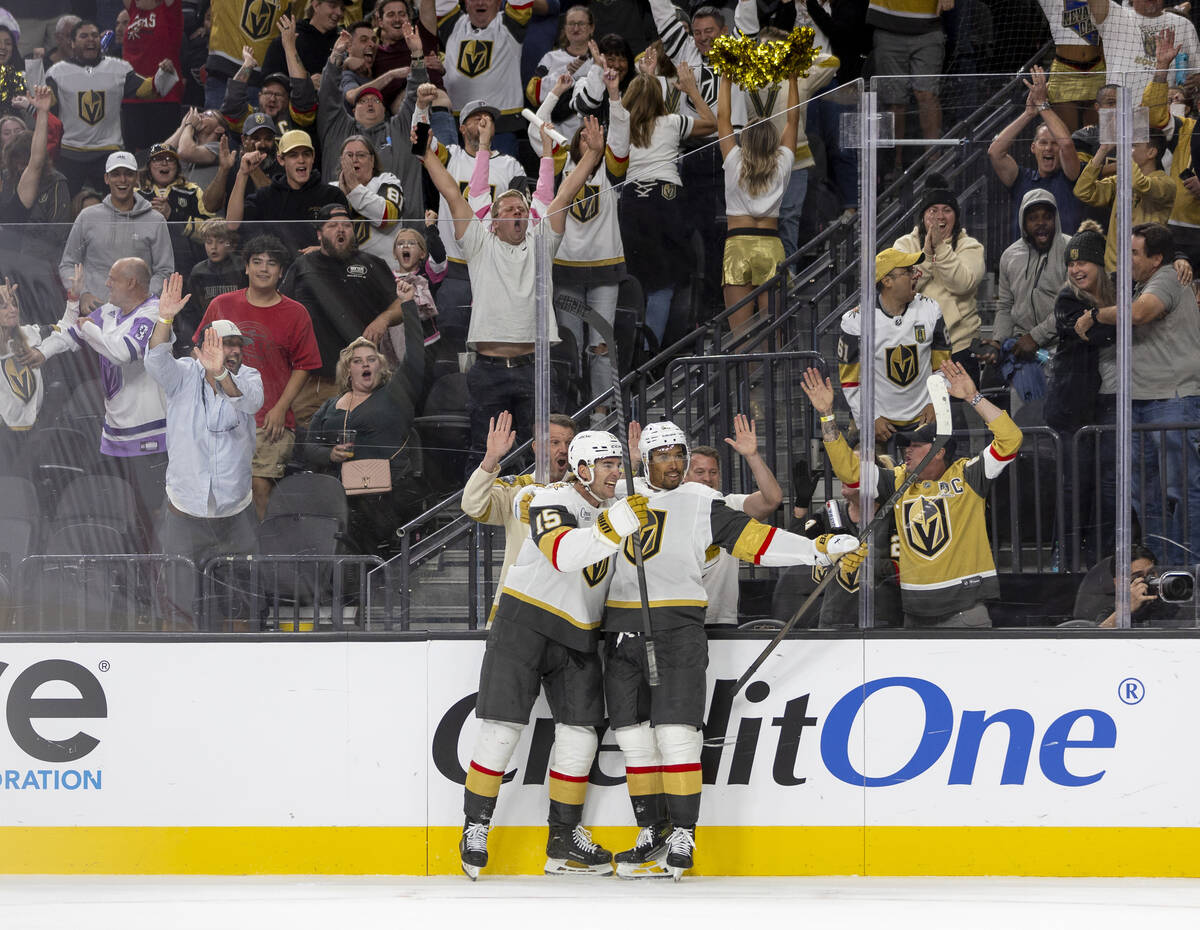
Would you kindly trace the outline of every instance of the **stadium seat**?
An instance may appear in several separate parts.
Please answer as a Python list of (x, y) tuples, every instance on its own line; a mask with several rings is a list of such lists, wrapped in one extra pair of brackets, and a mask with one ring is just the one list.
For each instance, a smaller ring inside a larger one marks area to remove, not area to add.
[(43, 548), (44, 556), (64, 556), (60, 559), (34, 557), (25, 561), (21, 567), (19, 589), (21, 626), (27, 630), (109, 630), (129, 598), (133, 597), (134, 575), (123, 562), (91, 562), (71, 560), (70, 556), (118, 554), (129, 551), (127, 536), (111, 525), (81, 522), (63, 526), (52, 533)]
[(33, 479), (41, 505), (41, 512), (48, 516), (53, 513), (58, 497), (69, 483), (80, 477), (95, 473), (99, 465), (98, 437), (89, 437), (79, 430), (61, 427), (51, 427), (34, 430), (24, 453), (30, 464)]
[(348, 506), (344, 488), (338, 479), (330, 475), (302, 472), (285, 478), (277, 484), (269, 500), (264, 522), (276, 516), (298, 514), (329, 516), (337, 521), (338, 532), (344, 533), (348, 522)]
[(115, 551), (135, 552), (139, 551), (132, 541), (137, 538), (137, 504), (135, 494), (128, 482), (121, 478), (104, 475), (86, 475), (77, 478), (65, 487), (58, 501), (50, 533), (72, 524), (91, 523), (113, 527), (127, 539), (130, 548)]
[(414, 419), (413, 425), (419, 437), (422, 450), (422, 467), (427, 483), (439, 493), (459, 489), (470, 459), (470, 421), (466, 414), (466, 375), (456, 372), (438, 379), (431, 389), (425, 405), (425, 415)]
[(36, 490), (32, 482), (18, 477), (0, 476), (0, 574), (9, 579), (15, 578), (16, 571), (22, 559), (36, 549), (38, 528), (40, 521)]

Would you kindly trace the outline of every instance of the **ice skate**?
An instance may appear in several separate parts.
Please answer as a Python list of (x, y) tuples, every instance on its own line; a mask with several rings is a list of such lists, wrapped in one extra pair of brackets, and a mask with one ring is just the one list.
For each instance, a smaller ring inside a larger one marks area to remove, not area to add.
[(578, 825), (573, 828), (551, 826), (547, 846), (547, 860), (543, 869), (546, 875), (600, 875), (607, 876), (612, 874), (612, 853), (595, 843), (587, 829)]
[(667, 821), (640, 829), (634, 848), (618, 853), (615, 857), (618, 878), (629, 879), (652, 878), (667, 878), (671, 875), (662, 862), (667, 850), (667, 840), (672, 834), (671, 826)]
[(488, 861), (487, 840), (491, 825), (487, 823), (472, 822), (468, 820), (464, 824), (463, 833), (459, 845), (462, 870), (472, 881), (476, 880), (481, 869), (486, 866)]
[(667, 841), (667, 848), (666, 865), (675, 881), (679, 881), (682, 877), (684, 872), (691, 869), (693, 865), (693, 852), (695, 847), (694, 828), (676, 827)]

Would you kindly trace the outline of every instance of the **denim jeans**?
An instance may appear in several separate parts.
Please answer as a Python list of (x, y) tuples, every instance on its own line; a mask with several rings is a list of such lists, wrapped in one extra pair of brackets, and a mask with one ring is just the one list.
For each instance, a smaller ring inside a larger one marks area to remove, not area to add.
[(785, 256), (791, 256), (798, 248), (800, 218), (807, 190), (808, 169), (796, 169), (791, 172), (780, 209), (779, 228)]
[[(1144, 542), (1158, 555), (1163, 565), (1193, 565), (1200, 560), (1200, 452), (1197, 447), (1200, 431), (1166, 430), (1133, 433), (1133, 472), (1132, 501), (1141, 522)], [(1135, 425), (1171, 422), (1200, 422), (1200, 396), (1132, 401), (1132, 421)]]
[(827, 170), (838, 192), (841, 208), (857, 208), (859, 204), (858, 187), (858, 156), (854, 150), (845, 148), (841, 145), (841, 115), (851, 111), (851, 106), (836, 102), (826, 95), (810, 101), (807, 108), (806, 135), (810, 138), (820, 138), (826, 151)]

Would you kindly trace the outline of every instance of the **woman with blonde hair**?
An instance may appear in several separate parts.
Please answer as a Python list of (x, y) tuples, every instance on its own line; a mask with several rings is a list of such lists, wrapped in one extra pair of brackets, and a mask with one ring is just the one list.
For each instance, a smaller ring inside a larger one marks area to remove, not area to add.
[[(788, 81), (787, 115), (782, 134), (770, 118), (753, 121), (741, 131), (740, 140), (735, 139), (731, 116), (731, 83), (725, 79), (720, 82), (718, 93), (718, 135), (723, 160), (727, 227), (723, 265), (724, 305), (729, 309), (745, 299), (753, 290), (773, 276), (785, 255), (779, 232), (779, 212), (794, 164), (800, 112), (798, 79), (793, 74)], [(731, 331), (745, 323), (755, 308), (748, 303), (728, 318)], [(758, 298), (758, 308), (766, 308), (766, 293)]]
[(679, 277), (691, 265), (680, 258), (689, 252), (689, 222), (683, 208), (682, 185), (678, 163), (681, 145), (685, 139), (710, 135), (716, 128), (716, 118), (700, 92), (691, 69), (685, 62), (678, 67), (678, 84), (691, 101), (699, 117), (668, 113), (656, 72), (657, 55), (649, 50), (641, 60), (642, 73), (631, 81), (621, 101), (629, 116), (630, 152), (619, 207), (619, 220), (627, 267), (640, 283), (646, 296), (645, 322), (660, 346), (666, 333), (672, 299)]
[(386, 459), (391, 477), (391, 490), (379, 493), (349, 495), (351, 520), (350, 535), (360, 553), (387, 556), (396, 528), (418, 513), (420, 490), (412, 485), (408, 442), (423, 380), (424, 358), (420, 319), (411, 284), (401, 281), (396, 288), (403, 302), (406, 357), (399, 369), (393, 372), (375, 343), (364, 337), (357, 338), (341, 351), (336, 368), (336, 381), (343, 393), (327, 400), (314, 415), (309, 425), (308, 461), (319, 470), (339, 473), (347, 460)]

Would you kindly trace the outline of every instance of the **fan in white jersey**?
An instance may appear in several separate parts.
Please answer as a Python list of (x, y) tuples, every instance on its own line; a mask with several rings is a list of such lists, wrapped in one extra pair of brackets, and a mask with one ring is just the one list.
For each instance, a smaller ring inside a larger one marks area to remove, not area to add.
[[(404, 202), (404, 193), (399, 178), (389, 172), (381, 171), (380, 156), (374, 145), (365, 136), (356, 134), (348, 137), (342, 144), (338, 175), (329, 185), (339, 187), (346, 196), (351, 208), (357, 245), (362, 250), (386, 262), (394, 271), (396, 263), (392, 251), (394, 228), (400, 218)], [(379, 94), (372, 88), (370, 93)]]
[(610, 726), (625, 757), (627, 784), (640, 832), (633, 848), (616, 855), (618, 874), (633, 877), (670, 874), (677, 879), (692, 865), (702, 781), (700, 758), (708, 656), (704, 622), (707, 600), (701, 575), (711, 547), (718, 546), (738, 558), (761, 565), (830, 564), (832, 558), (859, 549), (858, 539), (848, 535), (827, 535), (813, 540), (772, 528), (726, 506), (718, 493), (696, 482), (682, 483), (690, 455), (685, 435), (674, 423), (648, 424), (638, 442), (650, 493), (646, 526), (639, 535), (652, 630), (658, 657), (659, 685), (650, 689), (646, 677), (640, 586), (631, 539), (617, 557), (605, 613), (605, 694)]
[[(874, 350), (868, 357), (875, 379), (875, 418), (874, 431), (877, 442), (885, 444), (894, 432), (934, 422), (934, 411), (925, 386), (928, 377), (951, 356), (939, 304), (916, 291), (921, 272), (917, 267), (924, 259), (923, 253), (906, 253), (896, 249), (887, 249), (877, 255), (875, 272), (877, 300), (874, 310)], [(860, 308), (853, 308), (842, 317), (838, 348), (839, 373), (842, 389), (855, 420), (862, 430), (859, 408), (859, 396), (862, 364)]]
[(569, 446), (569, 459), (576, 473), (566, 481), (536, 490), (528, 507), (531, 532), (509, 572), (490, 631), (481, 671), (476, 713), (481, 723), (467, 776), (464, 800), (464, 828), (459, 847), (463, 870), (473, 880), (488, 862), (487, 837), (504, 773), (540, 689), (544, 687), (556, 726), (549, 781), (549, 831), (546, 874), (612, 874), (612, 854), (593, 842), (581, 822), (588, 778), (597, 747), (596, 728), (604, 724), (604, 705), (598, 643), (603, 604), (611, 578), (612, 556), (645, 519), (646, 498), (635, 494), (608, 507), (622, 473), (620, 442), (608, 432), (587, 431), (577, 434)]

